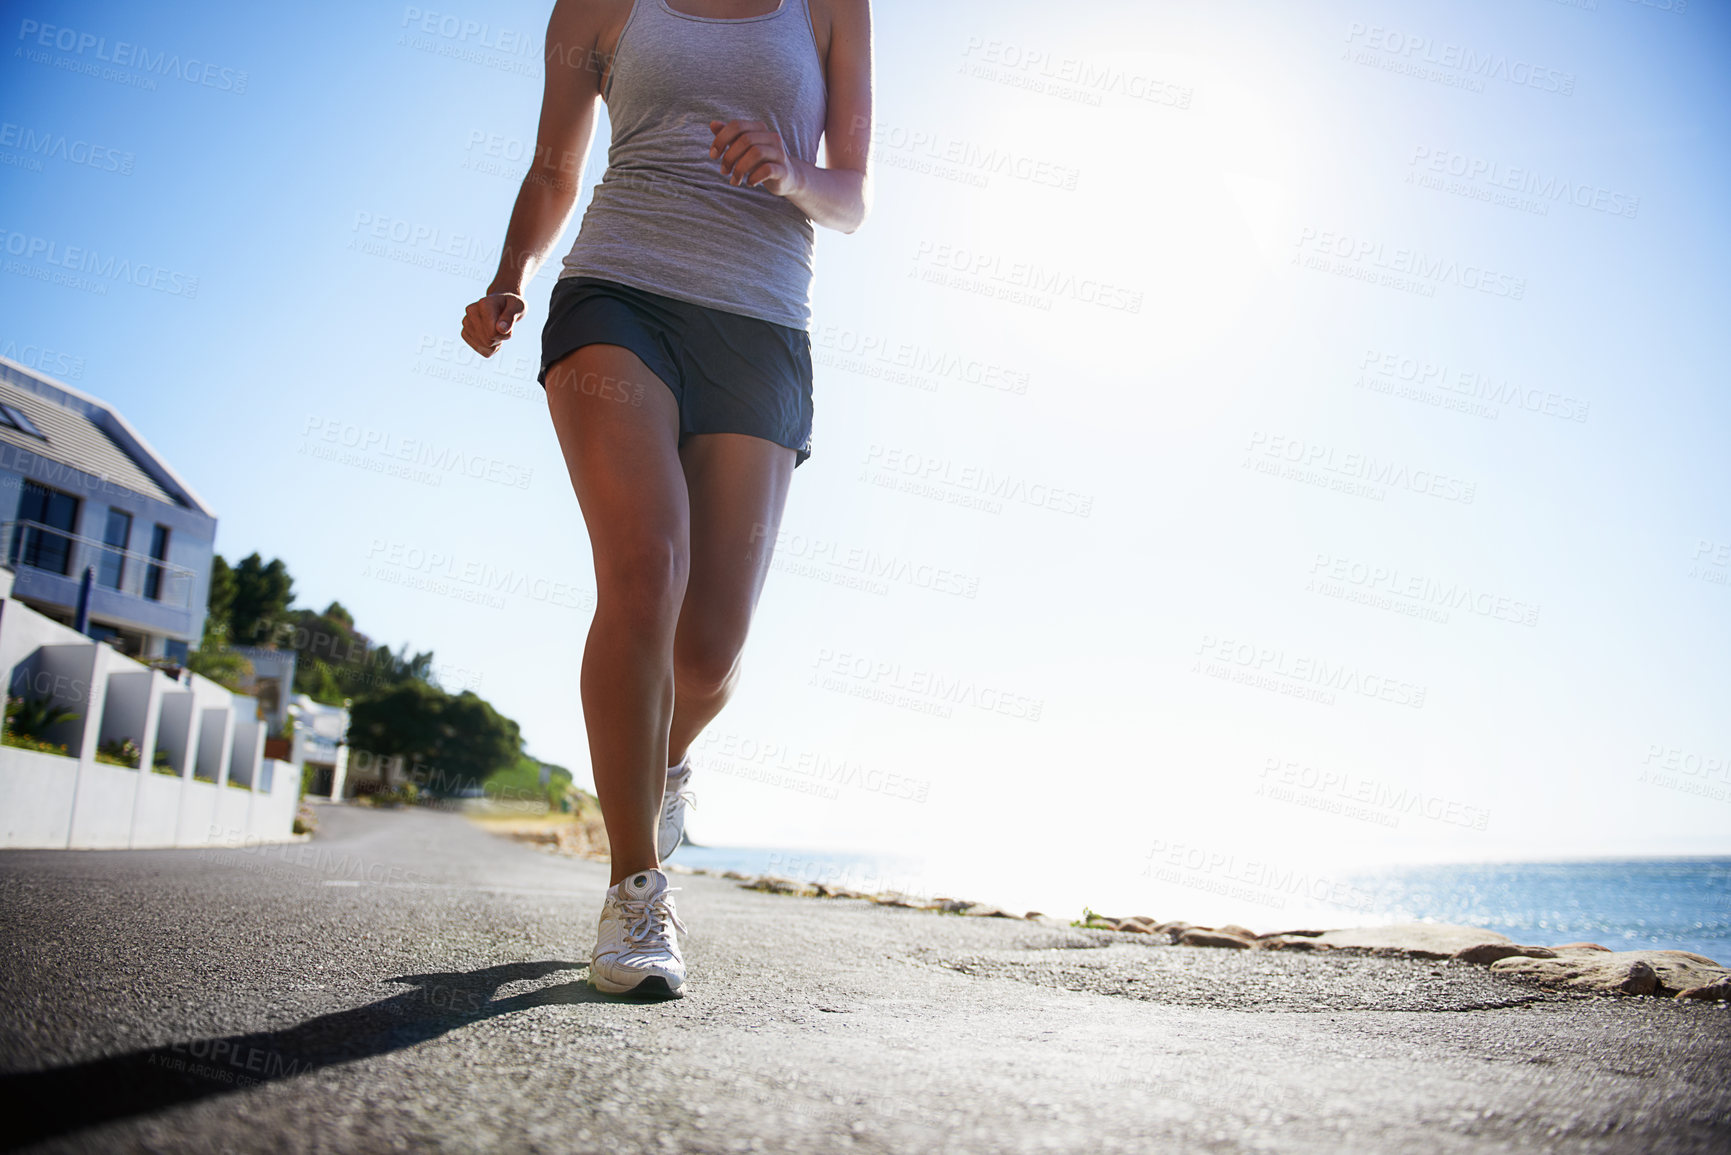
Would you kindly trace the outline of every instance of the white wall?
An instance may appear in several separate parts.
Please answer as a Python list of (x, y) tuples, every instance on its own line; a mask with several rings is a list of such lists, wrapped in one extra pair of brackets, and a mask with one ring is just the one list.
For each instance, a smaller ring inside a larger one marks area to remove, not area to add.
[[(51, 739), (68, 744), (68, 756), (0, 745), (0, 847), (105, 848), (231, 845), (289, 840), (299, 800), (299, 776), (291, 763), (262, 759), (264, 730), (255, 717), (256, 703), (193, 674), (184, 686), (7, 598), (0, 598), (0, 673), (10, 691), (46, 695), (81, 716), (58, 727)], [(98, 742), (129, 738), (141, 747), (140, 768), (134, 769), (95, 761)], [(158, 745), (168, 752), (175, 774), (166, 775), (150, 770)], [(214, 775), (215, 782), (195, 779), (194, 769)]]

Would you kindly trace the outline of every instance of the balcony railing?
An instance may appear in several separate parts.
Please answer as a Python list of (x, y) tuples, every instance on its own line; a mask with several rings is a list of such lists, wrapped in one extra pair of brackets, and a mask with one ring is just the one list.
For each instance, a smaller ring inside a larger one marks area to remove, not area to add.
[(197, 574), (191, 569), (33, 521), (0, 521), (0, 541), (4, 542), (8, 564), (15, 569), (29, 569), (64, 577), (77, 583), (87, 566), (95, 570), (95, 587), (117, 592), (170, 609), (190, 609)]

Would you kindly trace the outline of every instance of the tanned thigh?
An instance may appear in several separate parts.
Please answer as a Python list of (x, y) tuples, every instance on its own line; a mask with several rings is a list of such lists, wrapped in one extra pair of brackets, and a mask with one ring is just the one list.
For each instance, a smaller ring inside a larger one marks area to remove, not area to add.
[(689, 509), (685, 474), (680, 460), (678, 407), (672, 393), (635, 354), (620, 346), (589, 343), (561, 359), (548, 369), (546, 393), (549, 410), (592, 544), (598, 585), (604, 599), (641, 575), (641, 567), (667, 561), (683, 573), (689, 538)]

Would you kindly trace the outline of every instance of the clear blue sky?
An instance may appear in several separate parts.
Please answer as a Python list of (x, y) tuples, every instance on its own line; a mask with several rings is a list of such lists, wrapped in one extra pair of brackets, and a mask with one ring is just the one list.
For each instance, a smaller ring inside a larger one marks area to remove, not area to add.
[[(1731, 850), (1731, 403), (1726, 374), (1731, 19), (1721, 3), (1330, 3), (877, 4), (880, 139), (876, 214), (857, 235), (820, 235), (813, 329), (818, 369), (815, 457), (800, 469), (739, 699), (716, 725), (693, 834), (709, 842), (925, 852), (932, 869), (1061, 874), (1082, 861), (1132, 879), (1152, 856), (1352, 862)], [(587, 771), (575, 673), (593, 589), (587, 543), (532, 376), (551, 268), (499, 365), (475, 366), (455, 337), (462, 308), (485, 285), (535, 127), (545, 5), (9, 4), (0, 65), (1, 353), (50, 350), (49, 371), (116, 404), (220, 514), (219, 550), (285, 558), (307, 606), (340, 599), (377, 640), (434, 649), (452, 685), (468, 682), (521, 722), (533, 753)], [(167, 288), (43, 283), (48, 243), (158, 269)], [(413, 443), (479, 464), (434, 484), (381, 471)], [(368, 446), (353, 462), (314, 455), (324, 435)], [(524, 578), (501, 596), (461, 577), (486, 572)], [(819, 762), (845, 777), (813, 794)], [(584, 184), (604, 165), (605, 125)]]

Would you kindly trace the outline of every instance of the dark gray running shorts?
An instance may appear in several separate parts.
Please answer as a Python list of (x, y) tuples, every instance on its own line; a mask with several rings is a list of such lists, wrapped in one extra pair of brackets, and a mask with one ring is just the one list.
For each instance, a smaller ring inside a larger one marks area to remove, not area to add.
[[(795, 468), (809, 457), (813, 417), (813, 374), (809, 334), (803, 330), (683, 301), (600, 278), (577, 276), (560, 278), (552, 290), (548, 317), (543, 330), (541, 367), (537, 378), (545, 390), (548, 368), (580, 347), (597, 342), (629, 348), (673, 393), (680, 413), (681, 443), (689, 435), (724, 432), (757, 436), (796, 450)], [(621, 401), (629, 399), (626, 383), (601, 382), (596, 387), (619, 391)]]

